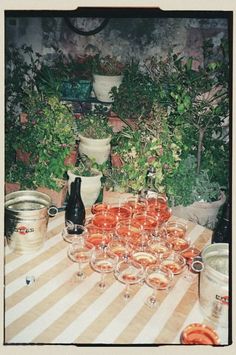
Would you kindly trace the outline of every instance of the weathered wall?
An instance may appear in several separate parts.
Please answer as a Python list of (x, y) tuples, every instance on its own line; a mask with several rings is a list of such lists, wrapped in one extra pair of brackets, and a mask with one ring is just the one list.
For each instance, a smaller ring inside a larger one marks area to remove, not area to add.
[(221, 38), (227, 36), (228, 27), (227, 20), (223, 18), (216, 19), (196, 18), (112, 18), (107, 25), (100, 33), (90, 36), (82, 36), (75, 33), (68, 27), (62, 18), (54, 17), (27, 17), (9, 18), (6, 19), (6, 43), (13, 43), (19, 46), (22, 44), (32, 45), (33, 49), (49, 57), (54, 52), (53, 48), (61, 48), (65, 53), (69, 53), (75, 56), (84, 54), (92, 51), (101, 51), (104, 55), (109, 54), (113, 54), (119, 56), (125, 60), (132, 57), (137, 58), (141, 60), (151, 55), (164, 56), (169, 49), (173, 49), (184, 54), (197, 56), (201, 62), (202, 48), (201, 50), (203, 40), (211, 37), (216, 45)]

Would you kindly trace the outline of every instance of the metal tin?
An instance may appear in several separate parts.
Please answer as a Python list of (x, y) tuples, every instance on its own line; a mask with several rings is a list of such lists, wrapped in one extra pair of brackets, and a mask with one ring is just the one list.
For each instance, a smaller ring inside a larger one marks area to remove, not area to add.
[(202, 256), (202, 261), (204, 265), (204, 270), (200, 273), (199, 294), (199, 299), (201, 308), (206, 317), (212, 322), (220, 325), (223, 327), (228, 327), (228, 311), (229, 291), (228, 293), (229, 285), (228, 286), (229, 278), (229, 248), (227, 243), (215, 243), (217, 244), (212, 244), (203, 249), (201, 256)]
[[(34, 252), (38, 250), (43, 246), (46, 236), (48, 221), (50, 213), (51, 198), (47, 195), (40, 192), (28, 190), (21, 190), (23, 191), (13, 192), (5, 196), (5, 233), (8, 245), (10, 249), (19, 254), (26, 254)], [(57, 210), (54, 210), (53, 216)], [(54, 205), (52, 208), (55, 209)]]
[(185, 328), (181, 334), (181, 344), (188, 345), (218, 345), (220, 344), (220, 340), (218, 335), (214, 329), (204, 324), (196, 323), (192, 323)]

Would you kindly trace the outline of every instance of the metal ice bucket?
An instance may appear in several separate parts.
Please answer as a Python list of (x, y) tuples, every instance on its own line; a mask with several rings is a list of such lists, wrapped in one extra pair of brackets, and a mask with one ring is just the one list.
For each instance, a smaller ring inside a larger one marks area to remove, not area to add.
[(44, 244), (46, 237), (47, 228), (49, 216), (54, 216), (57, 212), (57, 208), (51, 205), (51, 198), (47, 195), (40, 192), (28, 190), (23, 190), (21, 191), (13, 192), (5, 196), (5, 234), (9, 248), (19, 254), (26, 254), (34, 252), (40, 249)]

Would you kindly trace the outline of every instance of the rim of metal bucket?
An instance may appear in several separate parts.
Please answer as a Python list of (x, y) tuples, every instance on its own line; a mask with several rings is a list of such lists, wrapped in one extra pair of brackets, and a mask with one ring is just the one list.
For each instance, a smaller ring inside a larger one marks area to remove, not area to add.
[[(214, 273), (214, 275), (222, 279), (227, 280), (228, 280), (229, 276), (229, 275), (223, 273), (216, 270), (207, 263), (206, 258), (207, 258), (206, 254), (209, 253), (209, 250), (213, 249), (212, 252), (213, 253), (215, 248), (216, 256), (219, 255), (221, 255), (223, 254), (219, 252), (227, 252), (227, 255), (229, 255), (229, 247), (227, 243), (214, 243), (216, 244), (211, 244), (204, 248), (201, 254), (203, 263), (204, 264), (204, 268), (208, 267), (207, 268)], [(220, 248), (221, 246), (221, 250)], [(209, 257), (209, 254), (208, 255)]]
[(46, 194), (38, 191), (28, 190), (21, 190), (14, 192), (10, 193), (5, 196), (5, 208), (9, 211), (15, 212), (19, 212), (18, 210), (13, 208), (9, 208), (9, 206), (13, 205), (19, 202), (24, 202), (26, 195), (28, 199), (28, 201), (35, 201), (36, 203), (36, 197), (38, 203), (42, 203), (43, 207), (35, 209), (35, 211), (46, 209), (48, 209), (52, 201), (49, 195)]

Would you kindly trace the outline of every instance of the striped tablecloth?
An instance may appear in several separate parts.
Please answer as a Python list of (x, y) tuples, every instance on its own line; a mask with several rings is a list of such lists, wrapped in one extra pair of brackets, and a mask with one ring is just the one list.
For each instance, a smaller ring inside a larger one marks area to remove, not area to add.
[[(84, 266), (87, 276), (83, 281), (78, 282), (74, 276), (77, 265), (72, 263), (67, 257), (68, 244), (62, 239), (61, 234), (64, 223), (64, 212), (49, 220), (47, 238), (44, 247), (33, 255), (17, 255), (10, 251), (7, 245), (5, 249), (5, 319), (4, 344), (73, 344), (179, 344), (181, 332), (186, 325), (193, 322), (205, 322), (204, 318), (199, 307), (198, 298), (198, 280), (197, 275), (191, 283), (181, 275), (175, 276), (173, 288), (168, 294), (164, 291), (159, 292), (160, 307), (154, 310), (147, 307), (144, 302), (152, 291), (147, 285), (132, 286), (132, 298), (126, 303), (123, 298), (124, 285), (115, 280), (112, 274), (107, 276), (108, 287), (102, 293), (96, 285), (101, 276), (92, 270), (89, 265)], [(188, 221), (188, 233), (193, 243), (201, 249), (210, 242), (211, 231)], [(227, 329), (216, 328), (221, 340), (221, 344), (227, 344)], [(26, 285), (26, 276), (35, 276), (35, 282), (30, 285)]]

